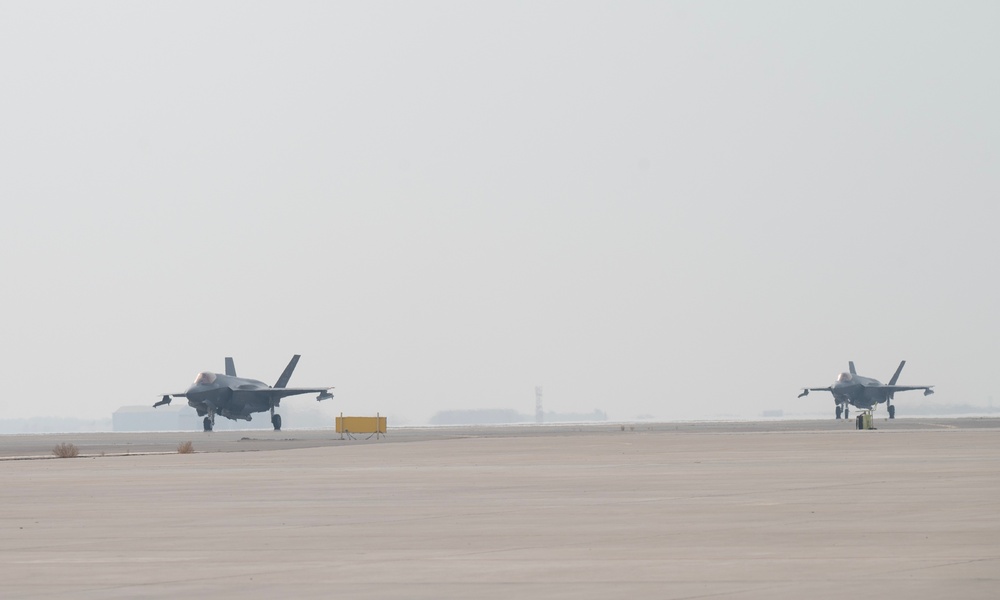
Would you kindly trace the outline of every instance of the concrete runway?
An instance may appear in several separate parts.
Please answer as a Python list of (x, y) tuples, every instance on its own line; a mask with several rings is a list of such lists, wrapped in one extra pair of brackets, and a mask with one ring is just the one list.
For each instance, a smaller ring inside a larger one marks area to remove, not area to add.
[[(858, 431), (832, 419), (825, 421), (413, 429), (392, 430), (385, 440), (341, 441), (333, 431), (0, 436), (0, 573), (1, 598), (326, 598), (338, 595), (367, 598), (898, 598), (996, 598), (1000, 590), (1000, 419), (879, 419), (876, 431)], [(76, 444), (85, 458), (33, 460), (64, 440)], [(177, 455), (176, 444), (191, 439), (198, 454)]]

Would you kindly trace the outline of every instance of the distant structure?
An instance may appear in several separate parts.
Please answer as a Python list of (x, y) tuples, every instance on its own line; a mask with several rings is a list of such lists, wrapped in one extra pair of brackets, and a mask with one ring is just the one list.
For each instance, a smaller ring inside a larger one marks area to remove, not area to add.
[(542, 386), (535, 386), (535, 392), (536, 400), (535, 419), (536, 423), (540, 424), (544, 422), (543, 403), (542, 398), (543, 394), (543, 390)]

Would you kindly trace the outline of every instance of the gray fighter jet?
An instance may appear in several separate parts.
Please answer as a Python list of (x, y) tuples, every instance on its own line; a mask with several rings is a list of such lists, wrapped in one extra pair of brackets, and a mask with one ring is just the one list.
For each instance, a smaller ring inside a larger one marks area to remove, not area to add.
[(283, 397), (309, 393), (317, 393), (317, 401), (333, 398), (329, 391), (333, 387), (315, 388), (290, 388), (286, 386), (301, 355), (294, 355), (272, 388), (259, 380), (237, 377), (233, 359), (225, 357), (225, 375), (206, 371), (198, 374), (193, 384), (183, 393), (164, 394), (159, 402), (154, 404), (154, 408), (171, 402), (171, 397), (185, 397), (190, 406), (196, 409), (198, 416), (203, 416), (204, 432), (212, 431), (216, 414), (234, 420), (242, 419), (250, 422), (252, 413), (270, 411), (271, 421), (275, 431), (281, 431), (281, 417), (274, 412)]
[(907, 386), (895, 385), (906, 362), (904, 359), (899, 365), (888, 384), (883, 384), (872, 378), (864, 377), (857, 374), (853, 361), (849, 361), (849, 372), (841, 373), (831, 386), (819, 388), (804, 388), (799, 398), (808, 395), (810, 391), (828, 391), (833, 394), (836, 407), (836, 419), (849, 418), (849, 405), (865, 410), (871, 410), (881, 403), (886, 403), (889, 417), (893, 419), (895, 415), (895, 407), (890, 403), (896, 392), (923, 389), (925, 396), (934, 393), (932, 386)]

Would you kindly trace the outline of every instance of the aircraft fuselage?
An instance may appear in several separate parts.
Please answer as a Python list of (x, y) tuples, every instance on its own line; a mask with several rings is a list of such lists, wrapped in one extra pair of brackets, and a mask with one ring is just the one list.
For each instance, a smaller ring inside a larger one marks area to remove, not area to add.
[(878, 380), (853, 374), (849, 381), (837, 381), (830, 387), (836, 404), (849, 404), (863, 410), (874, 408), (877, 404), (887, 402), (889, 395)]
[(215, 380), (211, 383), (196, 383), (189, 387), (185, 394), (191, 407), (195, 408), (200, 417), (212, 412), (233, 419), (251, 420), (252, 413), (269, 411), (273, 405), (277, 406), (280, 402), (280, 398), (271, 399), (271, 395), (258, 393), (250, 394), (244, 392), (251, 390), (268, 390), (273, 388), (262, 381), (213, 373)]

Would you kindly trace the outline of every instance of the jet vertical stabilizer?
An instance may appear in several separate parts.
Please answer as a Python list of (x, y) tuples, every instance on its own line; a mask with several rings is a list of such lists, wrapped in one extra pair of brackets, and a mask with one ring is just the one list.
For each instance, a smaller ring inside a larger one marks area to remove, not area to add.
[(897, 369), (892, 377), (887, 385), (896, 385), (897, 381), (906, 362), (904, 359), (900, 363)]
[(296, 354), (292, 358), (284, 370), (276, 383), (275, 382), (274, 388), (282, 388), (286, 387), (295, 368), (300, 357), (301, 356)]

